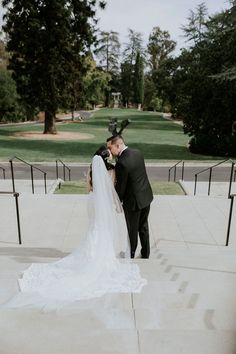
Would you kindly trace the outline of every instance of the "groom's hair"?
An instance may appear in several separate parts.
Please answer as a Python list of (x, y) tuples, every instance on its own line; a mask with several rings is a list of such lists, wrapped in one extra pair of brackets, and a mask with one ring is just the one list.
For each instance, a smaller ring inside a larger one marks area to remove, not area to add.
[(116, 143), (117, 141), (121, 139), (124, 143), (124, 140), (122, 136), (123, 135), (118, 134), (116, 135), (114, 135), (110, 137), (105, 141), (110, 142), (111, 142), (112, 145)]

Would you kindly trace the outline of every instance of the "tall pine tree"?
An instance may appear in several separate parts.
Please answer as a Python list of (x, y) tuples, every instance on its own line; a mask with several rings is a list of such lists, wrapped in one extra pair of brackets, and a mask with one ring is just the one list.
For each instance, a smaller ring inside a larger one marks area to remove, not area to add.
[(144, 94), (144, 70), (143, 59), (138, 50), (136, 57), (135, 67), (134, 74), (134, 102), (138, 107), (140, 109), (143, 102)]
[[(55, 116), (61, 102), (65, 102), (67, 96), (71, 94), (71, 84), (72, 80), (83, 72), (84, 60), (91, 44), (94, 42), (94, 25), (90, 20), (95, 18), (95, 12), (96, 0), (83, 0), (79, 1), (73, 0), (3, 0), (3, 6), (7, 9), (5, 17), (6, 24), (4, 30), (8, 36), (7, 48), (11, 53), (9, 68), (13, 71), (13, 77), (16, 81), (18, 92), (27, 106), (32, 109), (37, 109), (45, 112), (45, 122), (44, 133), (56, 133), (55, 120)], [(101, 7), (105, 6), (104, 2), (98, 1)]]

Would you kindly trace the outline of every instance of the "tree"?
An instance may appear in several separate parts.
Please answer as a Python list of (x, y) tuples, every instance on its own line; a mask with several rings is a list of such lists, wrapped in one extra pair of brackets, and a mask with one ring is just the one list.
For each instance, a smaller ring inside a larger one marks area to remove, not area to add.
[(122, 95), (123, 103), (126, 106), (134, 102), (134, 69), (136, 57), (138, 52), (142, 55), (144, 53), (143, 44), (142, 34), (131, 29), (128, 29), (128, 37), (129, 41), (125, 44), (125, 48), (123, 52), (123, 56), (121, 66), (121, 91)]
[(176, 42), (171, 39), (168, 31), (163, 31), (158, 27), (154, 27), (149, 37), (149, 43), (148, 41), (147, 51), (149, 55), (148, 64), (149, 62), (150, 71), (146, 73), (145, 86), (147, 88), (145, 91), (145, 103), (144, 101), (145, 108), (156, 110), (159, 110), (165, 107), (169, 106), (170, 102), (167, 92), (169, 92), (170, 78), (169, 80), (170, 70), (170, 61), (171, 55), (176, 46)]
[(8, 69), (7, 71), (7, 67), (9, 60), (9, 54), (6, 50), (6, 45), (4, 40), (0, 40), (0, 121), (16, 121), (24, 117), (23, 113), (24, 113), (23, 109), (20, 104), (19, 100), (19, 96), (17, 94), (15, 81), (12, 78), (12, 74)]
[(19, 104), (19, 98), (16, 91), (16, 86), (14, 81), (11, 76), (11, 74), (6, 68), (2, 67), (0, 67), (0, 121), (16, 121), (20, 119), (18, 118), (23, 118), (23, 112)]
[(149, 59), (149, 64), (151, 68), (151, 72), (154, 74), (158, 69), (162, 61), (166, 59), (171, 52), (175, 49), (176, 43), (175, 41), (171, 40), (170, 35), (168, 31), (163, 31), (158, 27), (154, 27), (149, 37), (149, 40), (147, 48), (148, 53), (150, 58)]
[(222, 11), (205, 21), (205, 25), (204, 36), (199, 37), (193, 46), (188, 50), (184, 50), (180, 56), (176, 60), (176, 66), (175, 71), (172, 76), (173, 87), (176, 87), (176, 95), (174, 104), (175, 108), (175, 112), (183, 118), (184, 126), (184, 132), (190, 136), (190, 148), (191, 152), (223, 156), (236, 156), (236, 137), (234, 128), (235, 124), (236, 109), (235, 105), (236, 97), (236, 81), (234, 78), (234, 69), (236, 65), (235, 40), (236, 40), (235, 13), (235, 4), (228, 10)]
[(121, 90), (123, 105), (126, 107), (128, 107), (128, 105), (131, 99), (132, 95), (132, 80), (133, 76), (132, 75), (133, 69), (133, 65), (128, 62), (125, 62), (121, 63), (121, 79), (120, 77), (121, 85)]
[(181, 28), (184, 32), (184, 36), (186, 37), (188, 41), (192, 41), (195, 45), (200, 42), (203, 38), (204, 40), (204, 34), (207, 29), (206, 24), (206, 23), (208, 16), (208, 10), (205, 4), (206, 3), (202, 3), (197, 6), (196, 11), (190, 10), (190, 13), (187, 19), (188, 19), (188, 23), (186, 26), (182, 26)]
[(0, 39), (0, 67), (2, 68), (6, 68), (8, 64), (9, 58), (9, 54), (6, 50), (6, 45), (4, 41)]
[(137, 52), (135, 65), (134, 76), (134, 103), (136, 103), (140, 110), (142, 103), (143, 105), (144, 91), (144, 70), (143, 59), (139, 52)]
[(108, 74), (110, 74), (110, 86), (106, 86), (105, 95), (105, 105), (108, 106), (109, 104), (111, 87), (116, 79), (118, 73), (119, 67), (119, 62), (120, 44), (117, 32), (112, 31), (108, 32), (102, 31), (100, 34), (100, 38), (98, 41), (97, 48), (94, 53), (101, 59), (99, 63), (102, 69)]
[(118, 36), (118, 33), (114, 31), (106, 32), (107, 31), (104, 31), (100, 32), (100, 37), (98, 40), (98, 46), (95, 51), (95, 53), (98, 57), (100, 60), (99, 65), (107, 72), (117, 72), (119, 68), (119, 60), (120, 44)]
[(104, 98), (105, 92), (107, 92), (109, 88), (109, 83), (111, 80), (111, 75), (100, 68), (97, 68), (95, 61), (90, 54), (86, 59), (87, 67), (88, 65), (86, 75), (83, 76), (81, 84), (82, 90), (80, 97), (81, 98), (80, 105), (87, 108), (94, 108), (94, 105), (104, 102)]
[(134, 65), (138, 50), (141, 53), (143, 53), (143, 44), (142, 33), (134, 31), (135, 30), (129, 29), (128, 30), (128, 39), (129, 39), (128, 43), (125, 44), (125, 48), (123, 52), (123, 61), (126, 62), (131, 63), (129, 64)]
[[(45, 112), (45, 122), (44, 133), (56, 133), (55, 120), (56, 112), (62, 103), (72, 94), (70, 88), (74, 76), (81, 72), (84, 65), (84, 60), (91, 44), (94, 40), (94, 27), (91, 21), (95, 16), (95, 10), (96, 0), (67, 1), (65, 0), (47, 0), (34, 2), (34, 0), (4, 0), (2, 5), (8, 9), (5, 15), (6, 24), (3, 28), (8, 35), (8, 41), (7, 45), (8, 49), (11, 53), (9, 68), (13, 71), (13, 77), (16, 81), (18, 92), (25, 104), (33, 110), (37, 109)], [(98, 1), (101, 7), (105, 6), (104, 2)]]

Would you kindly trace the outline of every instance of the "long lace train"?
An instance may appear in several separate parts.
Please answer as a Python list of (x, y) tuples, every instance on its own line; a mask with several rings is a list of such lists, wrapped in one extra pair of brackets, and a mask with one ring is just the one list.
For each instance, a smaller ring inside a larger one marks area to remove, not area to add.
[(146, 280), (141, 277), (138, 265), (133, 263), (129, 258), (129, 245), (126, 225), (123, 211), (112, 183), (102, 160), (99, 156), (95, 156), (92, 163), (93, 175), (93, 190), (88, 197), (88, 205), (89, 227), (85, 236), (76, 250), (69, 255), (55, 262), (39, 264), (33, 264), (23, 272), (23, 276), (18, 280), (21, 292), (21, 296), (15, 301), (11, 302), (12, 305), (19, 306), (26, 304), (35, 304), (56, 306), (60, 303), (94, 298), (109, 293), (115, 293), (140, 292), (142, 288), (146, 283)]

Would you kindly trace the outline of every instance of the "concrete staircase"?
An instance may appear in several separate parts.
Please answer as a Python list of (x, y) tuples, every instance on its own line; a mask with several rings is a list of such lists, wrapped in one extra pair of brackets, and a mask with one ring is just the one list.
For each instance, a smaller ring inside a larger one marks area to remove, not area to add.
[[(186, 196), (156, 196), (152, 205), (150, 217), (151, 243), (151, 256), (149, 260), (134, 259), (139, 264), (142, 275), (149, 281), (140, 294), (110, 294), (97, 299), (74, 303), (69, 306), (55, 310), (30, 308), (11, 309), (4, 306), (0, 306), (0, 354), (104, 354), (108, 353), (149, 354), (236, 354), (236, 302), (235, 298), (236, 284), (236, 220), (234, 212), (232, 223), (232, 232), (230, 246), (224, 247), (228, 217), (229, 205), (228, 199), (215, 197), (210, 198)], [(86, 216), (86, 196), (38, 195), (28, 195), (23, 193), (19, 199), (22, 224), (22, 246), (18, 246), (17, 241), (16, 227), (14, 223), (14, 205), (11, 210), (11, 199), (5, 197), (0, 199), (1, 212), (0, 235), (0, 303), (4, 304), (18, 293), (17, 280), (20, 272), (26, 268), (33, 262), (50, 262), (63, 257), (78, 246), (80, 239), (86, 231), (88, 223)]]

